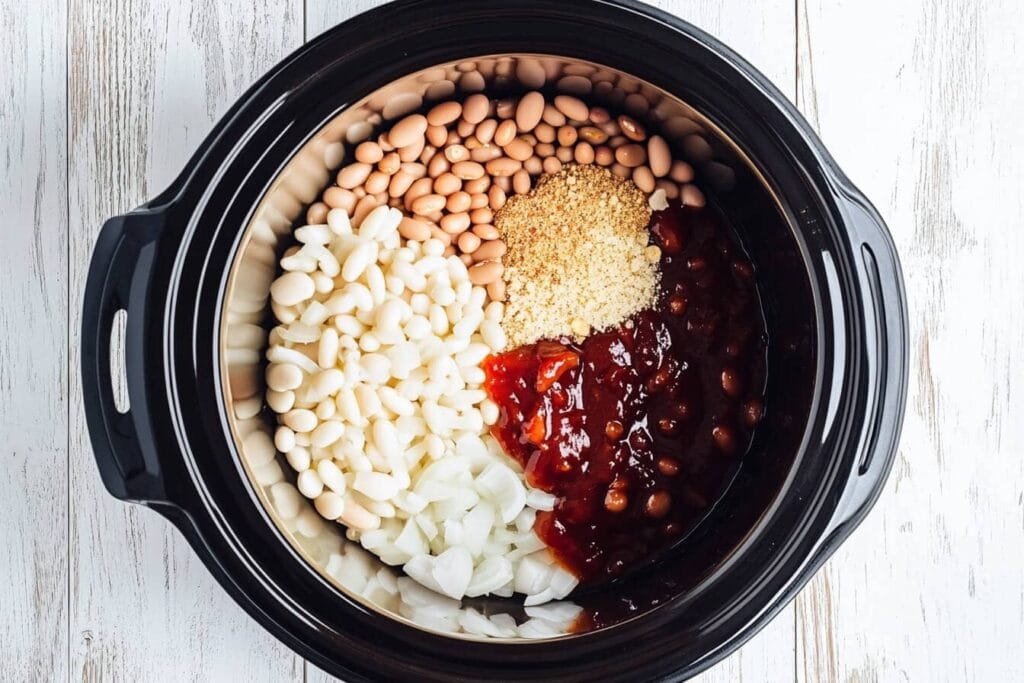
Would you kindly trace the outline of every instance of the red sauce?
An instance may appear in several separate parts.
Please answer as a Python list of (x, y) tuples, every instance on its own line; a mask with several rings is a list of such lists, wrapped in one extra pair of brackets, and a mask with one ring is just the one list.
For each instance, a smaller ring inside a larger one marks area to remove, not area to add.
[(763, 415), (765, 330), (751, 266), (725, 225), (711, 209), (684, 209), (676, 205), (652, 216), (652, 240), (662, 248), (662, 295), (653, 310), (645, 310), (616, 330), (593, 335), (577, 346), (569, 340), (544, 341), (487, 358), (485, 388), (502, 412), (492, 431), (507, 453), (523, 464), (529, 483), (559, 497), (554, 511), (538, 513), (535, 529), (563, 565), (584, 581), (607, 580), (651, 559), (691, 530), (725, 491), (751, 441), (753, 428)]

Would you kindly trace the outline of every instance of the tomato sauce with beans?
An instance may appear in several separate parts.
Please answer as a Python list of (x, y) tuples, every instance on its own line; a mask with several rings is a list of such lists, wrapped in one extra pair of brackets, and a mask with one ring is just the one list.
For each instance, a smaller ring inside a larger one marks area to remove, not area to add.
[(534, 529), (561, 563), (585, 582), (605, 581), (649, 560), (690, 532), (726, 490), (764, 412), (766, 334), (752, 267), (724, 221), (711, 208), (693, 209), (674, 205), (653, 215), (650, 227), (653, 242), (661, 248), (662, 291), (655, 308), (641, 312), (617, 329), (591, 335), (579, 345), (567, 339), (540, 342), (490, 357), (484, 363), (486, 390), (500, 408), (500, 420), (491, 430), (507, 453), (523, 465), (529, 483), (558, 497), (553, 511), (538, 513)]

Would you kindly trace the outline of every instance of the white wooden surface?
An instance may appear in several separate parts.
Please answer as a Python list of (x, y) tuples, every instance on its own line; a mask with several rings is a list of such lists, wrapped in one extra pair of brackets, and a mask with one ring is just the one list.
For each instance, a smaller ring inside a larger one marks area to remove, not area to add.
[[(900, 457), (877, 509), (794, 603), (740, 652), (702, 676), (701, 681), (1024, 681), (1024, 390), (1024, 268), (1024, 128), (1018, 123), (1024, 104), (1024, 9), (1014, 0), (661, 0), (657, 4), (723, 38), (772, 78), (804, 111), (847, 172), (874, 200), (892, 228), (903, 259), (910, 301), (912, 344), (910, 396)], [(0, 482), (0, 681), (330, 680), (263, 632), (220, 590), (177, 533), (153, 513), (117, 503), (101, 487), (85, 432), (77, 367), (79, 309), (88, 258), (103, 217), (129, 209), (163, 189), (216, 120), (251, 81), (307, 38), (376, 3), (369, 0), (0, 0), (0, 416), (4, 476)]]

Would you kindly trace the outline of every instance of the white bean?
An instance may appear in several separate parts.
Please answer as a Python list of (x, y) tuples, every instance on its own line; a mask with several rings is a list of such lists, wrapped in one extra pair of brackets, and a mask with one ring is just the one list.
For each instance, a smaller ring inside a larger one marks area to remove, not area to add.
[(324, 330), (320, 338), (318, 346), (318, 364), (323, 368), (333, 368), (337, 361), (339, 349), (339, 336), (335, 328), (327, 327)]
[(445, 244), (439, 240), (434, 238), (431, 238), (422, 243), (423, 252), (428, 255), (435, 256), (442, 256), (445, 250)]
[(326, 307), (320, 302), (315, 300), (308, 303), (306, 310), (300, 315), (300, 320), (303, 324), (310, 325), (320, 325), (326, 321), (330, 314)]
[(367, 240), (361, 242), (348, 256), (345, 260), (341, 273), (342, 278), (347, 282), (353, 282), (359, 278), (370, 264), (376, 260), (378, 251), (378, 244), (373, 241)]
[(500, 414), (499, 408), (495, 402), (488, 398), (482, 401), (479, 409), (484, 423), (489, 426), (496, 424)]
[(426, 276), (438, 271), (446, 269), (447, 262), (445, 258), (441, 256), (427, 255), (415, 262), (413, 268), (422, 275)]
[(378, 419), (374, 422), (372, 431), (374, 444), (386, 460), (397, 460), (401, 458), (402, 451), (395, 427), (388, 421), (383, 419)]
[(456, 336), (453, 334), (445, 338), (443, 350), (444, 355), (449, 356), (454, 356), (467, 348), (471, 342), (470, 337), (466, 336)]
[(432, 380), (428, 380), (423, 383), (421, 398), (436, 401), (441, 396), (447, 383), (441, 382), (436, 382)]
[(264, 487), (268, 487), (283, 480), (283, 472), (280, 466), (277, 462), (272, 462), (261, 467), (253, 468), (253, 477), (257, 484)]
[(415, 260), (416, 254), (410, 247), (404, 247), (397, 250), (395, 254), (395, 259), (396, 263), (399, 262), (411, 264)]
[(266, 381), (268, 386), (275, 391), (280, 392), (296, 389), (300, 386), (303, 380), (303, 375), (300, 369), (295, 365), (288, 363), (272, 364), (268, 366), (266, 373)]
[(378, 353), (369, 353), (362, 356), (360, 363), (360, 367), (364, 377), (368, 381), (374, 384), (386, 384), (390, 375), (390, 368), (391, 362), (386, 355)]
[(372, 353), (380, 349), (381, 343), (376, 334), (369, 332), (362, 334), (359, 340), (359, 346), (361, 350), (368, 353)]
[(449, 321), (444, 308), (438, 304), (431, 304), (429, 312), (429, 321), (431, 325), (432, 332), (439, 337), (446, 334), (449, 329)]
[(446, 451), (444, 441), (437, 434), (431, 433), (426, 436), (423, 441), (427, 454), (431, 459), (436, 460), (442, 457)]
[(330, 209), (327, 215), (327, 223), (332, 232), (338, 235), (352, 235), (352, 226), (347, 212), (340, 208)]
[(409, 401), (418, 401), (422, 395), (423, 387), (422, 381), (416, 380), (404, 380), (397, 385), (396, 389), (401, 397)]
[(465, 411), (471, 409), (475, 404), (479, 403), (486, 397), (486, 393), (481, 390), (456, 389), (439, 401), (441, 404), (459, 411)]
[(336, 520), (341, 516), (345, 508), (345, 501), (338, 494), (331, 491), (326, 491), (317, 496), (314, 502), (314, 505), (318, 513), (323, 517), (329, 520)]
[(336, 405), (341, 416), (346, 422), (358, 425), (362, 423), (362, 417), (358, 403), (355, 394), (352, 389), (344, 388), (340, 390), (335, 398)]
[(416, 344), (409, 342), (393, 345), (385, 354), (390, 364), (389, 372), (391, 376), (399, 380), (408, 378), (412, 370), (420, 366), (421, 360), (420, 354)]
[(391, 299), (377, 307), (376, 318), (376, 326), (385, 330), (391, 330), (398, 329), (401, 320), (402, 312), (401, 304), (400, 300)]
[(493, 351), (500, 352), (507, 346), (507, 339), (498, 319), (486, 319), (481, 323), (480, 332), (484, 341)]
[(487, 305), (485, 309), (485, 318), (489, 320), (496, 320), (500, 322), (504, 314), (504, 303), (497, 301), (493, 301)]
[(482, 286), (471, 286), (471, 292), (467, 306), (475, 309), (483, 309), (487, 297), (486, 288)]
[(453, 428), (465, 431), (474, 432), (478, 432), (482, 431), (484, 424), (480, 411), (476, 410), (470, 410), (459, 416), (454, 423)]
[(333, 320), (333, 324), (338, 331), (342, 333), (356, 338), (362, 335), (366, 328), (354, 316), (348, 315), (336, 315)]
[(333, 279), (320, 271), (315, 271), (309, 275), (314, 280), (315, 293), (326, 294), (332, 291), (334, 286)]
[(404, 332), (407, 337), (415, 341), (421, 340), (431, 334), (431, 328), (430, 321), (422, 315), (416, 314), (411, 317), (404, 327)]
[(342, 422), (334, 420), (329, 420), (318, 425), (311, 433), (311, 441), (313, 446), (319, 448), (327, 448), (338, 440), (344, 432), (344, 426)]
[(301, 446), (297, 446), (286, 453), (286, 459), (289, 464), (295, 471), (300, 473), (310, 468), (311, 461), (311, 454), (307, 449)]
[(470, 367), (477, 366), (490, 354), (491, 350), (487, 344), (474, 342), (469, 344), (465, 350), (458, 353), (455, 357), (455, 362), (462, 367)]
[(319, 419), (323, 421), (331, 419), (336, 414), (337, 410), (336, 405), (332, 399), (329, 397), (323, 400), (319, 403), (314, 411)]
[(365, 271), (365, 277), (374, 305), (379, 306), (384, 302), (387, 294), (387, 288), (383, 272), (377, 264), (370, 264)]
[(372, 294), (366, 286), (360, 283), (353, 282), (345, 287), (344, 292), (352, 297), (357, 310), (363, 312), (372, 312), (374, 307)]
[(283, 415), (282, 420), (284, 423), (296, 432), (310, 432), (316, 428), (318, 421), (314, 413), (307, 409), (298, 408), (289, 411)]
[(385, 205), (381, 205), (371, 211), (363, 220), (358, 229), (358, 233), (361, 238), (373, 240), (378, 238), (381, 234), (385, 232), (390, 219), (389, 218), (390, 209)]
[(469, 303), (473, 289), (472, 283), (467, 280), (459, 281), (455, 288), (456, 300), (459, 304), (465, 306)]
[(386, 501), (394, 497), (399, 488), (395, 479), (389, 475), (377, 472), (358, 472), (351, 487), (374, 501)]
[(311, 273), (317, 269), (318, 263), (316, 259), (304, 251), (300, 251), (288, 256), (282, 258), (280, 262), (282, 269), (286, 271), (299, 271), (307, 273)]
[(483, 321), (484, 317), (483, 311), (479, 308), (474, 308), (468, 313), (464, 314), (461, 320), (453, 326), (453, 334), (457, 337), (469, 339)]
[(463, 379), (467, 384), (478, 385), (482, 384), (485, 379), (485, 373), (480, 367), (474, 366), (468, 366), (462, 365), (460, 368), (460, 373)]
[(296, 446), (295, 439), (295, 432), (286, 426), (281, 425), (275, 430), (274, 439), (274, 445), (277, 450), (283, 453), (289, 452)]
[(391, 265), (391, 273), (401, 279), (405, 287), (414, 292), (422, 292), (426, 286), (426, 277), (420, 273), (406, 261), (397, 261)]
[[(340, 272), (340, 265), (336, 257), (327, 249), (322, 246), (306, 245), (303, 250), (308, 251), (310, 255), (314, 257), (323, 275), (332, 278), (337, 276)], [(333, 287), (333, 281), (330, 288), (323, 289), (318, 285), (316, 290), (325, 293)], [(316, 279), (316, 275), (312, 275)]]
[(343, 372), (336, 368), (331, 368), (318, 373), (312, 380), (310, 387), (314, 393), (317, 402), (327, 397), (335, 394), (345, 383), (345, 376)]
[(454, 304), (457, 300), (457, 294), (449, 284), (439, 281), (435, 281), (426, 292), (433, 302), (443, 307)]
[(284, 306), (293, 306), (312, 297), (315, 292), (315, 285), (313, 279), (306, 273), (294, 271), (283, 274), (271, 284), (270, 293), (274, 302)]
[(353, 450), (352, 452), (346, 454), (346, 461), (352, 473), (363, 471), (373, 471), (373, 465), (362, 450)]
[(400, 297), (405, 290), (405, 283), (401, 278), (391, 275), (385, 276), (385, 294), (390, 293), (393, 297)]
[[(411, 413), (407, 415), (402, 415), (395, 421), (396, 429), (403, 444), (406, 446), (416, 437), (424, 437), (427, 433), (426, 424), (424, 420), (420, 417)], [(392, 400), (405, 401), (397, 393), (388, 400)], [(411, 408), (411, 402), (408, 402)], [(393, 389), (385, 388), (393, 391)]]
[(424, 401), (422, 405), (423, 416), (432, 432), (439, 436), (447, 435), (451, 432), (455, 425), (457, 416), (454, 411), (439, 405), (433, 401)]
[(380, 528), (380, 518), (372, 514), (352, 498), (350, 493), (345, 499), (344, 510), (341, 515), (342, 521), (351, 528), (361, 531), (365, 531)]
[(325, 459), (318, 462), (317, 467), (317, 472), (326, 487), (338, 494), (344, 494), (346, 489), (346, 481), (343, 473), (331, 459)]
[(307, 244), (326, 245), (330, 240), (332, 235), (327, 224), (321, 225), (308, 225), (297, 228), (294, 232), (294, 236), (299, 243)]
[(428, 313), (430, 303), (430, 299), (426, 294), (420, 293), (414, 293), (410, 300), (410, 306), (413, 314), (424, 316)]
[(355, 388), (355, 394), (359, 407), (360, 414), (365, 418), (369, 418), (378, 414), (381, 409), (381, 404), (376, 392), (373, 388), (366, 384), (361, 384)]
[(297, 486), (299, 491), (307, 498), (313, 499), (320, 495), (323, 490), (323, 483), (318, 473), (315, 470), (307, 469), (299, 473), (297, 480)]

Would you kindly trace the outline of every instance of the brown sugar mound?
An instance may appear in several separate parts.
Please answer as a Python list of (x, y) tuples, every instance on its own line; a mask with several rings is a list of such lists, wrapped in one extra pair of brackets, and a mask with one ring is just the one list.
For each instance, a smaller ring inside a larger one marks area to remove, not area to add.
[(629, 180), (618, 178), (606, 169), (590, 165), (568, 165), (556, 174), (541, 178), (531, 192), (511, 198), (495, 217), (495, 224), (508, 247), (503, 276), (509, 293), (502, 324), (512, 346), (529, 344), (544, 338), (573, 337), (580, 340), (594, 330), (600, 331), (618, 325), (637, 312), (654, 304), (660, 278), (658, 247), (649, 247), (648, 225), (651, 213), (646, 196)]

